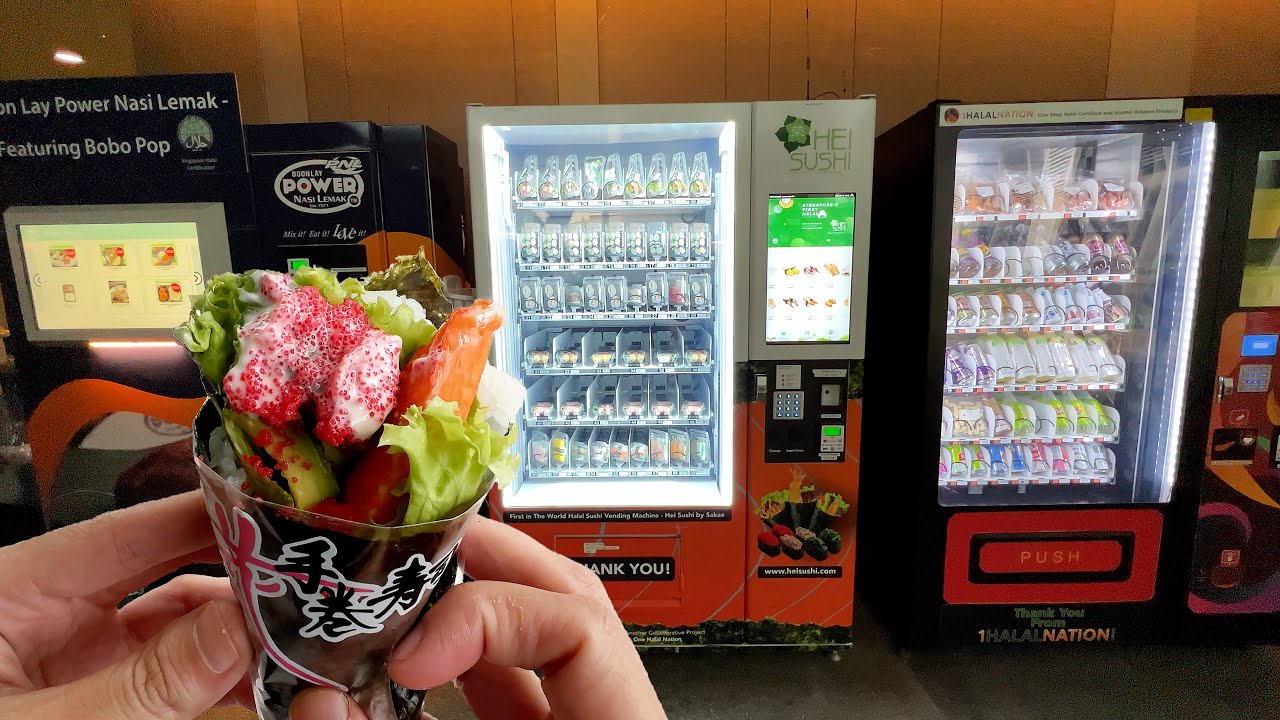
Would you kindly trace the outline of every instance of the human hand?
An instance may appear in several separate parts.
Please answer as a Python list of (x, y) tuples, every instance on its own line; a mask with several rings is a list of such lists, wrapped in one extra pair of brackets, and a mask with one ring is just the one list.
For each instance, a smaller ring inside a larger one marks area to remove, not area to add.
[(98, 718), (116, 720), (190, 720), (216, 704), (248, 698), (246, 674), (253, 655), (243, 616), (226, 579), (183, 575), (117, 609), (119, 602), (130, 593), (192, 562), (218, 562), (210, 525), (199, 494), (194, 492), (113, 512), (0, 550), (0, 718)]
[[(455, 679), (478, 720), (554, 717), (558, 720), (651, 720), (666, 717), (639, 657), (597, 576), (582, 565), (555, 553), (519, 531), (491, 520), (478, 517), (465, 535), (458, 552), (460, 565), (478, 581), (452, 587), (393, 652), (388, 666), (391, 677), (408, 688), (431, 688)], [(313, 689), (302, 692), (290, 707), (290, 720), (368, 720), (358, 705), (335, 690)]]

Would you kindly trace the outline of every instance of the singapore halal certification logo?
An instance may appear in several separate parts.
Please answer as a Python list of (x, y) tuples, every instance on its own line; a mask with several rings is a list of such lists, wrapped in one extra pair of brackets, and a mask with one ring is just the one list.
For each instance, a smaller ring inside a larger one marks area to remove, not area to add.
[(204, 151), (212, 147), (214, 141), (212, 128), (207, 121), (196, 115), (188, 115), (178, 124), (177, 135), (182, 147), (189, 151)]

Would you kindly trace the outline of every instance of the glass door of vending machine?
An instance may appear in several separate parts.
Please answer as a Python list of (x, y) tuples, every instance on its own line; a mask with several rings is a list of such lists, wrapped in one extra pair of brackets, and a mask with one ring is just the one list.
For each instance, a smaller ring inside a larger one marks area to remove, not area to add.
[(735, 344), (740, 340), (735, 230), (741, 223), (736, 176), (750, 111), (733, 105), (638, 108), (473, 108), (470, 117), (472, 142), (479, 140), (481, 160), (471, 171), (483, 173), (484, 197), (476, 197), (478, 291), (508, 309), (507, 321), (495, 342), (496, 362), (524, 384), (528, 396), (518, 426), (523, 463), (519, 476), (502, 494), (503, 508), (724, 507), (731, 505), (734, 453), (732, 433)]
[(1214, 135), (1213, 123), (1150, 122), (1117, 124), (975, 127), (958, 130), (950, 237), (938, 238), (950, 253), (938, 484), (939, 502), (946, 506), (1034, 505), (1168, 502), (1176, 472), (1191, 331), (1196, 302)]

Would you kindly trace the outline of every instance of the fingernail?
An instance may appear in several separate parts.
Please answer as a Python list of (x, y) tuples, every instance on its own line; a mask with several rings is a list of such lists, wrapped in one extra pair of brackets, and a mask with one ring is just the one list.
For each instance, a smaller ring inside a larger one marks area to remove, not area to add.
[(225, 672), (235, 665), (239, 659), (239, 652), (232, 638), (219, 608), (211, 604), (205, 607), (195, 622), (193, 630), (195, 644), (198, 652), (205, 664), (213, 673), (218, 674)]
[(392, 653), (391, 660), (399, 660), (408, 657), (420, 643), (422, 638), (422, 633), (420, 629), (413, 630), (397, 644)]
[(307, 712), (307, 717), (313, 720), (348, 720), (350, 716), (350, 700), (345, 694), (335, 691), (323, 690), (318, 692), (308, 701)]

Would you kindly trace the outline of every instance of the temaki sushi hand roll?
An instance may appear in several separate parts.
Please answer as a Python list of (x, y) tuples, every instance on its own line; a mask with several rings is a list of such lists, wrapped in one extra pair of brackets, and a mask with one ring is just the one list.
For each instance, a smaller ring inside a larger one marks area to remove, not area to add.
[[(328, 687), (353, 695), (370, 720), (407, 720), (420, 717), (423, 695), (392, 686), (385, 667), (392, 648), (457, 576), (454, 552), (492, 485), (509, 481), (518, 466), (513, 421), (524, 398), (523, 386), (487, 363), (492, 337), (502, 321), (501, 312), (485, 300), (451, 312), (437, 329), (424, 305), (384, 286), (376, 290), (318, 268), (304, 268), (292, 276), (262, 270), (210, 278), (203, 295), (193, 298), (190, 319), (174, 331), (201, 369), (210, 397), (195, 422), (193, 443), (201, 484), (222, 557), (258, 648), (253, 687), (259, 716), (285, 720), (292, 697), (308, 687)], [(435, 275), (421, 256), (402, 258), (387, 276), (430, 286)]]

